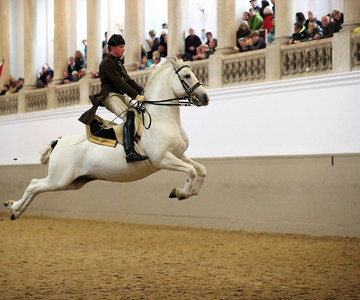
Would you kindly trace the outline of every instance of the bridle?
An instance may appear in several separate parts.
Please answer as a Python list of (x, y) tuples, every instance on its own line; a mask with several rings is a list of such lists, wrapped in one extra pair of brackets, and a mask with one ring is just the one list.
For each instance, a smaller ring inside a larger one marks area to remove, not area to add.
[[(179, 73), (184, 67), (190, 68), (190, 66), (188, 65), (184, 65), (177, 69), (174, 66), (174, 70), (178, 77), (183, 87), (187, 94), (187, 96), (183, 97), (179, 97), (168, 99), (153, 101), (145, 101), (141, 103), (143, 103), (155, 105), (172, 106), (194, 106), (197, 99), (195, 91), (195, 89), (202, 85), (199, 80), (197, 83), (196, 83), (191, 87), (186, 83)], [(166, 103), (172, 101), (174, 100), (179, 100), (179, 103)]]

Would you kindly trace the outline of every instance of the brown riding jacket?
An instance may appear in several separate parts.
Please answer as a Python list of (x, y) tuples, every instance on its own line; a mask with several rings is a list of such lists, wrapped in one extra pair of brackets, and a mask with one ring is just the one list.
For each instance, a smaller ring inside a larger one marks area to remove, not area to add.
[(143, 88), (130, 78), (125, 68), (121, 62), (119, 58), (109, 53), (102, 61), (99, 67), (99, 75), (101, 83), (101, 90), (99, 94), (93, 95), (89, 97), (93, 105), (89, 110), (82, 114), (79, 120), (85, 124), (90, 124), (93, 120), (98, 106), (103, 106), (101, 101), (107, 98), (110, 93), (126, 94), (130, 97), (134, 99), (143, 92)]

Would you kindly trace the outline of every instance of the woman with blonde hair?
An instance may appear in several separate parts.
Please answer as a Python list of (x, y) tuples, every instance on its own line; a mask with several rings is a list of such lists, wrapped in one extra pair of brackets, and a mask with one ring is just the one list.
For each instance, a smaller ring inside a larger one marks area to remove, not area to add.
[(236, 33), (236, 38), (237, 48), (241, 47), (240, 46), (239, 43), (239, 39), (241, 38), (245, 38), (251, 34), (251, 30), (249, 29), (248, 22), (246, 21), (242, 21), (240, 24), (238, 29)]

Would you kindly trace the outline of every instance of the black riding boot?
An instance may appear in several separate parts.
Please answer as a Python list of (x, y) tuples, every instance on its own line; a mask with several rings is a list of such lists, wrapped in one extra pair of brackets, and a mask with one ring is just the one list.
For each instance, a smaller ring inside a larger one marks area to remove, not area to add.
[(134, 112), (132, 111), (128, 111), (127, 114), (126, 120), (123, 127), (123, 141), (124, 147), (126, 154), (126, 159), (128, 163), (139, 161), (143, 161), (149, 158), (147, 156), (143, 156), (137, 153), (134, 148)]

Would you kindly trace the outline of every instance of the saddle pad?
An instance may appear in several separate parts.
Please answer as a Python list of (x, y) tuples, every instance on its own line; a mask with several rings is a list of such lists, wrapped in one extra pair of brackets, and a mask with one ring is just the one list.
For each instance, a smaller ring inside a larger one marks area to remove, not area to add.
[[(115, 147), (118, 141), (117, 140), (117, 136), (113, 127), (113, 124), (108, 124), (111, 122), (104, 120), (98, 116), (95, 116), (94, 120), (89, 124), (86, 125), (86, 129), (87, 137), (89, 141), (100, 145)], [(117, 126), (122, 127), (122, 125), (114, 125)]]

